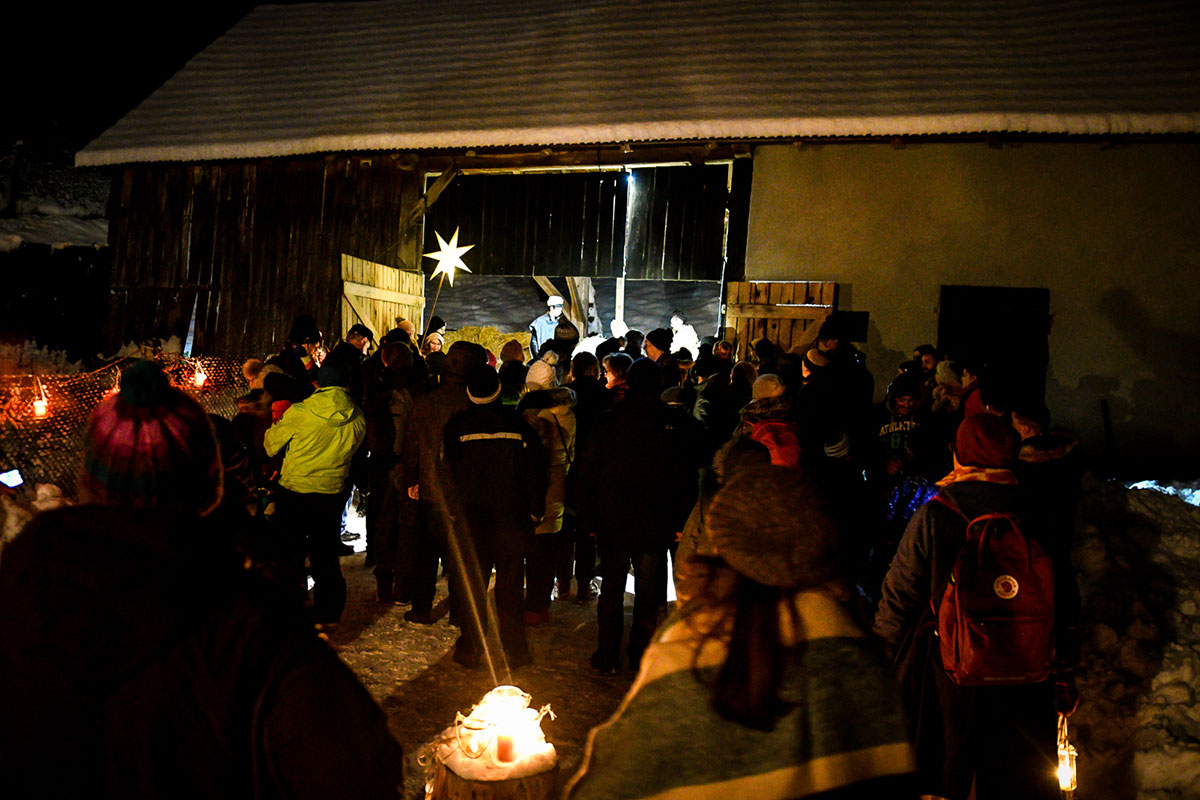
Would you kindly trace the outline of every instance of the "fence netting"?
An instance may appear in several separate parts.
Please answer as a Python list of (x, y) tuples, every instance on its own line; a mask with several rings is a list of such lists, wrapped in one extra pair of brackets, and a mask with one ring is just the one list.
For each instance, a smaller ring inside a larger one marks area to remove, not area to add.
[[(117, 391), (121, 373), (137, 359), (125, 358), (88, 373), (0, 376), (0, 472), (19, 468), (26, 485), (30, 487), (37, 483), (53, 483), (62, 488), (64, 495), (75, 497), (77, 473), (81, 462), (86, 425), (93, 410), (103, 399)], [(237, 413), (236, 398), (246, 393), (248, 388), (241, 372), (242, 359), (213, 356), (190, 358), (172, 355), (155, 356), (173, 385), (189, 393), (210, 413), (230, 419)]]

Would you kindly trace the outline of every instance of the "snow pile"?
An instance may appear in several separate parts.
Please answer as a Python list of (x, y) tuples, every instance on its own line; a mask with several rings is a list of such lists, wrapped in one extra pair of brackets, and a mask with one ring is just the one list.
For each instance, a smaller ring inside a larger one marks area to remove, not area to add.
[(1083, 655), (1078, 677), (1082, 703), (1072, 722), (1079, 738), (1080, 795), (1096, 799), (1137, 797), (1143, 800), (1180, 800), (1200, 796), (1200, 714), (1195, 693), (1200, 667), (1200, 510), (1184, 501), (1183, 486), (1171, 492), (1126, 488), (1110, 483), (1083, 499), (1074, 558), (1083, 599)]
[(1164, 484), (1151, 480), (1147, 480), (1128, 484), (1128, 488), (1134, 490), (1151, 490), (1178, 497), (1188, 504), (1200, 506), (1200, 481), (1195, 481), (1188, 483), (1174, 483)]
[(80, 372), (82, 368), (81, 362), (69, 362), (66, 350), (53, 350), (47, 347), (39, 348), (36, 342), (31, 339), (24, 342), (8, 344), (0, 343), (0, 375), (17, 374), (74, 374)]

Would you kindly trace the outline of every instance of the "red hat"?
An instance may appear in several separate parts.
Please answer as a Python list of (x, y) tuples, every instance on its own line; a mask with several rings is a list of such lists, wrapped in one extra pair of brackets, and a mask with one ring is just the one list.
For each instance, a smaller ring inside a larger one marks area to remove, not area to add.
[(168, 508), (206, 514), (220, 501), (222, 493), (222, 467), (213, 427), (203, 408), (185, 393), (171, 386), (158, 364), (148, 361), (139, 361), (125, 370), (121, 377), (119, 394), (102, 402), (92, 414), (86, 434), (84, 460), (80, 486), (84, 501), (102, 504)]
[(965, 418), (958, 428), (955, 443), (955, 455), (960, 465), (987, 468), (1009, 468), (1016, 463), (1019, 452), (1019, 441), (1015, 430), (1000, 417), (990, 414), (979, 414)]

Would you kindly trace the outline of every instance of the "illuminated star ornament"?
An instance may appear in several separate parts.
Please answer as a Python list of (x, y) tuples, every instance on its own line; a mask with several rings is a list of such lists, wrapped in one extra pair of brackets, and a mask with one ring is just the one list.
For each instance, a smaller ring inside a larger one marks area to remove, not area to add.
[(435, 259), (439, 263), (429, 278), (441, 275), (445, 277), (452, 287), (456, 268), (471, 272), (462, 259), (462, 255), (474, 247), (473, 245), (458, 246), (459, 229), (457, 228), (448, 243), (439, 233), (435, 233), (441, 249), (435, 252), (424, 254), (424, 257)]

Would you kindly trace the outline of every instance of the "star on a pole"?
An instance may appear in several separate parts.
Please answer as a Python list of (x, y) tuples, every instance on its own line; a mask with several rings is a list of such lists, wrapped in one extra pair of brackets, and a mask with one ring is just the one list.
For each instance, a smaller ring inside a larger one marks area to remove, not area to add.
[(438, 265), (430, 276), (430, 280), (439, 275), (444, 275), (452, 287), (456, 268), (471, 272), (460, 257), (475, 246), (473, 245), (458, 246), (459, 229), (457, 228), (448, 243), (439, 233), (435, 233), (440, 246), (440, 251), (424, 254), (424, 256), (438, 261)]

